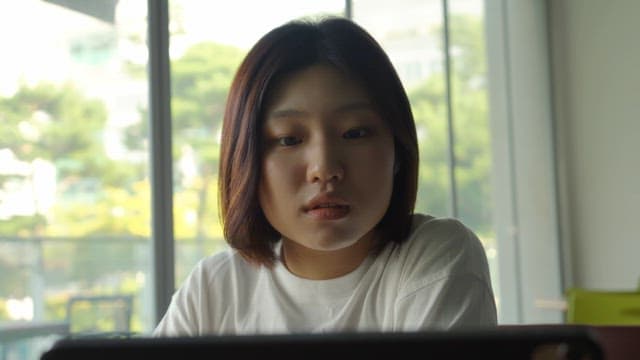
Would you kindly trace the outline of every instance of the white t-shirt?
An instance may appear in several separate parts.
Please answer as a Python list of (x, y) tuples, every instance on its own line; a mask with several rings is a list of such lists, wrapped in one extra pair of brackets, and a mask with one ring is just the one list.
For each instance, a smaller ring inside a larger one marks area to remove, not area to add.
[(474, 326), (495, 325), (497, 321), (496, 309), (485, 252), (477, 236), (459, 221), (415, 214), (409, 239), (401, 245), (389, 245), (376, 256), (369, 256), (357, 269), (341, 277), (328, 280), (310, 280), (294, 276), (280, 261), (271, 269), (250, 264), (232, 249), (202, 259), (174, 295), (166, 313), (154, 331), (153, 336), (233, 334), (317, 333), (343, 331), (409, 331)]

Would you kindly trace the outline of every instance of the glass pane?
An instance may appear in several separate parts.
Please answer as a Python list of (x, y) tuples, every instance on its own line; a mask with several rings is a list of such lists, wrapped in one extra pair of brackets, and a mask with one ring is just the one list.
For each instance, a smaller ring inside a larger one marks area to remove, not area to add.
[(142, 150), (147, 135), (127, 136), (128, 125), (146, 120), (147, 92), (146, 3), (138, 1), (56, 1), (26, 0), (17, 2), (0, 2), (0, 42), (3, 46), (0, 71), (0, 244), (0, 353), (10, 359), (35, 358), (56, 338), (69, 334), (97, 333), (104, 335), (145, 331), (151, 327), (150, 250), (150, 210), (147, 154)]
[[(443, 58), (441, 46), (442, 30), (442, 9), (440, 0), (403, 0), (390, 2), (382, 0), (353, 1), (353, 19), (367, 30), (380, 42), (392, 61), (407, 91), (414, 115), (420, 148), (419, 186), (416, 211), (427, 213), (437, 216), (446, 216), (451, 214), (451, 203), (448, 160), (447, 113)], [(402, 21), (392, 21), (401, 17)]]
[(198, 260), (226, 247), (218, 217), (217, 180), (219, 143), (218, 141), (227, 92), (238, 65), (248, 50), (260, 37), (273, 28), (289, 20), (306, 16), (342, 15), (344, 11), (344, 0), (316, 0), (312, 1), (282, 0), (265, 2), (260, 0), (224, 1), (200, 1), (174, 0), (170, 2), (171, 61), (174, 173), (174, 213), (176, 245), (175, 257), (176, 265), (176, 286), (180, 285)]
[(451, 91), (454, 134), (455, 171), (458, 215), (461, 220), (477, 233), (484, 245), (489, 263), (498, 311), (500, 307), (497, 246), (492, 215), (493, 208), (491, 192), (491, 138), (488, 114), (486, 43), (484, 28), (484, 0), (454, 0), (449, 2), (449, 22), (450, 32), (449, 39), (451, 62)]
[[(396, 68), (409, 96), (417, 128), (420, 151), (420, 164), (419, 187), (416, 211), (439, 216), (449, 216), (453, 213), (451, 195), (446, 93), (446, 83), (443, 44), (443, 9), (441, 0), (397, 0), (392, 2), (381, 0), (354, 0), (353, 5), (353, 19), (367, 29), (384, 47)], [(483, 6), (483, 0), (459, 0), (449, 2), (449, 11), (452, 97), (452, 111), (454, 130), (455, 173), (458, 217), (477, 233), (484, 245), (489, 262), (495, 295), (499, 295), (497, 265), (497, 251), (491, 215), (490, 179), (491, 151), (487, 110), (486, 67)]]

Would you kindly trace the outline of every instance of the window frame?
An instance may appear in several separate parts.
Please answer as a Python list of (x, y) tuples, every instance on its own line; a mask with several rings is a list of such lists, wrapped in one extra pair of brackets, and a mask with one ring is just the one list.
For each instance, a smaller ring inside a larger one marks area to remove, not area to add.
[(175, 288), (175, 264), (174, 255), (175, 239), (173, 231), (173, 180), (172, 153), (170, 76), (169, 35), (169, 0), (148, 0), (147, 5), (148, 12), (149, 80), (149, 122), (151, 189), (151, 217), (152, 225), (151, 238), (153, 258), (151, 274), (154, 294), (152, 307), (154, 316), (153, 321), (154, 326), (158, 323), (166, 311)]

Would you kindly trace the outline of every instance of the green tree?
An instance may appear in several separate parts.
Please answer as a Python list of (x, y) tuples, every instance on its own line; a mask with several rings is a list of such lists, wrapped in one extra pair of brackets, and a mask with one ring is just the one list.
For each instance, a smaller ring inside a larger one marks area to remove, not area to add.
[[(455, 140), (454, 148), (456, 168), (456, 189), (458, 196), (459, 217), (473, 229), (484, 234), (491, 233), (490, 165), (490, 138), (487, 111), (486, 68), (483, 26), (481, 18), (465, 15), (452, 15), (450, 25), (450, 52), (452, 56), (451, 90)], [(434, 74), (421, 84), (408, 90), (420, 139), (421, 157), (419, 184), (420, 190), (416, 209), (438, 215), (450, 214), (450, 196), (448, 154), (447, 113), (445, 79), (444, 72)], [(434, 38), (441, 38), (441, 28), (435, 30)]]
[[(29, 216), (14, 216), (1, 222), (0, 235), (22, 237), (26, 242), (15, 249), (32, 249), (48, 260), (53, 247), (43, 246), (40, 241), (28, 242), (42, 236), (74, 237), (77, 245), (67, 249), (64, 254), (56, 254), (67, 264), (61, 268), (72, 273), (71, 278), (93, 282), (111, 262), (99, 261), (100, 255), (91, 258), (92, 266), (82, 266), (87, 257), (80, 256), (93, 246), (86, 235), (115, 233), (120, 230), (110, 214), (111, 208), (105, 209), (111, 200), (109, 189), (130, 189), (134, 179), (140, 176), (140, 167), (129, 162), (113, 160), (106, 154), (103, 136), (108, 117), (106, 107), (100, 100), (87, 98), (71, 84), (56, 85), (44, 83), (33, 86), (21, 86), (12, 96), (0, 98), (0, 150), (9, 150), (21, 164), (33, 164), (38, 161), (52, 164), (55, 168), (56, 200), (54, 206), (45, 213), (35, 213)], [(35, 265), (31, 261), (17, 257), (13, 260), (1, 259), (0, 263), (14, 274), (7, 283), (12, 283), (11, 288), (1, 289), (2, 293), (29, 293), (19, 289), (27, 286), (24, 275), (31, 271), (44, 271), (43, 276), (56, 276), (50, 262), (37, 260)], [(6, 174), (0, 181), (0, 189), (10, 182), (30, 182), (30, 174), (10, 174)], [(118, 255), (125, 257), (127, 250), (120, 248)], [(43, 266), (40, 270), (29, 270), (28, 266)]]
[(232, 79), (244, 53), (237, 48), (208, 42), (203, 42), (192, 47), (179, 59), (172, 63), (172, 100), (174, 148), (177, 152), (192, 148), (196, 154), (199, 172), (197, 181), (185, 185), (197, 193), (198, 202), (195, 227), (197, 239), (202, 239), (211, 232), (206, 229), (212, 226), (212, 220), (217, 220), (217, 198), (214, 194), (217, 180), (219, 151), (218, 138), (221, 127), (227, 95)]
[[(93, 179), (97, 182), (121, 184), (128, 176), (126, 167), (117, 166), (105, 156), (101, 135), (107, 118), (106, 109), (100, 101), (86, 98), (71, 85), (56, 86), (51, 84), (40, 84), (33, 87), (22, 86), (12, 97), (0, 98), (0, 148), (10, 150), (18, 161), (32, 165), (37, 158), (55, 165), (57, 181), (62, 187), (71, 186), (84, 179)], [(0, 229), (9, 235), (21, 234), (26, 235), (42, 234), (46, 225), (44, 214), (35, 214), (30, 217), (19, 217)], [(10, 180), (28, 181), (30, 175), (8, 174), (0, 181), (0, 189)]]
[[(171, 62), (172, 103), (172, 130), (174, 169), (174, 209), (183, 209), (179, 214), (175, 212), (176, 226), (176, 235), (177, 239), (196, 238), (202, 251), (203, 240), (207, 238), (220, 238), (222, 232), (218, 223), (217, 182), (219, 149), (218, 138), (221, 127), (228, 90), (236, 70), (244, 54), (243, 51), (234, 47), (210, 42), (202, 42), (192, 46), (179, 58)], [(127, 144), (132, 148), (136, 147), (134, 141), (148, 132), (148, 121), (142, 121), (127, 130)], [(186, 156), (190, 156), (195, 160), (197, 171), (194, 177), (188, 179), (182, 176), (179, 170), (179, 161)], [(185, 224), (183, 217), (190, 218), (191, 224)], [(148, 118), (145, 110), (142, 115), (142, 119)]]

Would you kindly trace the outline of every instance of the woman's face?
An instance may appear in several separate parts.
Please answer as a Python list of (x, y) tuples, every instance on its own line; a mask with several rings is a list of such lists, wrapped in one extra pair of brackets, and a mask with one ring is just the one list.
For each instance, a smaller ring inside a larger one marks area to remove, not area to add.
[(311, 250), (334, 251), (350, 247), (362, 239), (370, 240), (374, 235), (373, 228), (381, 220), (389, 205), (393, 188), (394, 142), (390, 129), (378, 114), (365, 91), (356, 83), (331, 66), (325, 65), (314, 65), (288, 75), (275, 87), (268, 100), (263, 127), (263, 150), (259, 189), (259, 203), (268, 221), (282, 235), (285, 242), (293, 242)]

